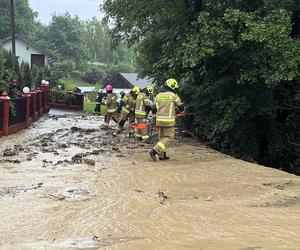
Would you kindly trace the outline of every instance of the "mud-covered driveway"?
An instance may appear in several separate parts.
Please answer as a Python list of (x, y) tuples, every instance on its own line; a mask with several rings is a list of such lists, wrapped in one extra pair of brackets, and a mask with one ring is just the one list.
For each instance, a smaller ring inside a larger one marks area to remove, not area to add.
[(0, 249), (241, 249), (300, 249), (300, 178), (286, 173), (237, 160), (216, 152), (187, 139), (179, 138), (170, 153), (172, 160), (168, 162), (152, 162), (146, 153), (150, 146), (124, 137), (111, 138), (112, 131), (101, 131), (100, 126), (103, 118), (79, 116), (49, 116), (43, 118), (28, 130), (15, 135), (0, 139)]

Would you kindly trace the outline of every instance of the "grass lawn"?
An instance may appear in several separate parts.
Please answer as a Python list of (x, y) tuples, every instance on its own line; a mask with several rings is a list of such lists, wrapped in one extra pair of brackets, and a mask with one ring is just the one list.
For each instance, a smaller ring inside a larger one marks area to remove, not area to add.
[[(95, 106), (96, 105), (95, 102), (85, 102), (84, 105), (84, 112), (91, 114), (93, 113)], [(102, 105), (101, 108), (101, 114), (105, 114), (106, 112), (106, 106)]]

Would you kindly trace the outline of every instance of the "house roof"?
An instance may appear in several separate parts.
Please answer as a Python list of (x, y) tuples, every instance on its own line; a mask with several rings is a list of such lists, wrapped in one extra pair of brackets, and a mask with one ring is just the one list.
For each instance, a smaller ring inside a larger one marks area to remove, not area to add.
[[(51, 55), (50, 54), (46, 52), (42, 49), (22, 36), (18, 34), (16, 34), (16, 39), (19, 39), (23, 41), (29, 45), (39, 50), (43, 53), (47, 55)], [(4, 38), (0, 40), (0, 44), (1, 42), (2, 44), (10, 41), (11, 39), (12, 41), (12, 36), (11, 36)]]
[(96, 88), (94, 87), (77, 87), (77, 90), (78, 88), (81, 92), (82, 93), (88, 93), (96, 91)]
[(153, 79), (149, 78), (139, 78), (137, 73), (120, 73), (121, 76), (125, 79), (133, 86), (137, 86), (141, 88), (142, 89), (146, 88), (149, 85), (153, 83)]

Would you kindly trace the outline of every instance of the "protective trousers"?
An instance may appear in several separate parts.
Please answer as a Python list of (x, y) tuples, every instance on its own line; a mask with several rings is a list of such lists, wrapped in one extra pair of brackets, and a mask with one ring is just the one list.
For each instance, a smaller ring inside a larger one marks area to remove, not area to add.
[(147, 140), (149, 138), (148, 129), (148, 122), (147, 118), (137, 118), (137, 123), (140, 124), (145, 124), (146, 126), (146, 128), (144, 129), (137, 129), (136, 134), (135, 133), (136, 138), (144, 140)]
[(158, 127), (159, 137), (159, 141), (154, 148), (155, 151), (158, 152), (160, 157), (163, 157), (165, 152), (166, 152), (168, 147), (173, 143), (175, 135), (175, 130), (174, 126), (172, 127)]
[(97, 113), (101, 113), (101, 104), (96, 103), (96, 105), (94, 109), (94, 112)]
[(129, 121), (129, 135), (134, 135), (134, 129), (130, 126), (134, 124), (135, 120), (135, 115), (133, 111), (131, 111), (128, 113), (127, 113), (123, 111), (122, 110), (120, 118), (116, 132), (119, 133), (122, 131), (127, 120)]
[(109, 126), (110, 120), (112, 119), (117, 125), (118, 123), (118, 114), (114, 112), (115, 113), (107, 113), (105, 116), (105, 120), (103, 126), (103, 128), (108, 128)]

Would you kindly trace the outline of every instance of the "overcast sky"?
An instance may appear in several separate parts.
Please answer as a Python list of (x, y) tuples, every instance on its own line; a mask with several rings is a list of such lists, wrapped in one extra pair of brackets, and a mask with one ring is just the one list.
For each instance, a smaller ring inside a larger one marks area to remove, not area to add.
[(103, 16), (99, 10), (99, 6), (102, 2), (102, 0), (29, 0), (30, 6), (33, 10), (39, 13), (38, 19), (44, 24), (48, 24), (51, 19), (51, 15), (55, 13), (64, 13), (67, 11), (72, 15), (78, 15), (81, 19), (85, 20), (90, 19), (95, 16), (97, 17), (101, 17)]

